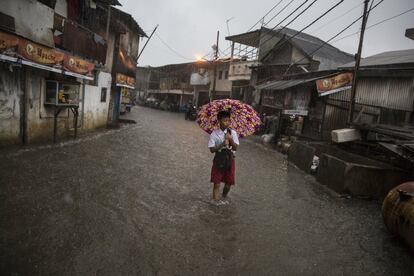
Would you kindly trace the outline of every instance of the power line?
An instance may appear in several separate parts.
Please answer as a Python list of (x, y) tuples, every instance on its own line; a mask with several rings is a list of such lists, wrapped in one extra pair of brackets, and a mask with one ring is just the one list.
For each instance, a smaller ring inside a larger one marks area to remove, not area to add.
[[(259, 47), (255, 47), (260, 49), (260, 45), (264, 44), (265, 43), (280, 33), (281, 31), (292, 23), (300, 16), (312, 6), (317, 0), (315, 0), (312, 2), (302, 11), (293, 19), (288, 23), (281, 29), (279, 30), (263, 43), (260, 41), (260, 37), (255, 39), (255, 40), (249, 42), (253, 42), (251, 44), (258, 42), (260, 42), (260, 43)], [(306, 0), (293, 11), (277, 24), (271, 29), (267, 30), (266, 33), (267, 34), (271, 33), (273, 31), (279, 26), (287, 19), (291, 16), (304, 5), (310, 0)], [(253, 49), (247, 52), (246, 51), (246, 55), (258, 50)], [(243, 48), (243, 50), (247, 49), (247, 46)]]
[[(310, 3), (307, 7), (296, 16), (288, 23), (281, 28), (278, 32), (279, 33), (283, 32), (281, 31), (283, 30), (293, 22), (306, 11), (318, 0), (314, 0), (314, 1)], [(306, 0), (304, 3), (297, 8), (294, 12), (295, 12), (307, 2)], [(288, 18), (287, 16), (285, 19), (281, 21), (278, 25), (279, 25), (284, 22), (284, 20)]]
[(334, 19), (327, 22), (323, 25), (311, 31), (317, 31), (322, 29), (331, 24), (331, 23), (336, 21), (348, 14), (357, 8), (358, 8), (364, 4), (362, 3), (359, 4), (353, 7), (341, 15), (337, 17), (334, 18)]
[[(370, 25), (366, 28), (367, 30), (376, 26), (384, 23), (391, 20), (403, 15), (412, 11), (414, 11), (414, 8), (409, 9), (401, 13), (385, 19), (378, 22), (372, 25)], [(350, 34), (333, 41), (333, 43), (337, 42), (344, 39), (355, 35), (360, 33), (360, 31), (357, 31), (357, 32)]]
[(183, 59), (194, 61), (194, 59), (188, 58), (182, 55), (178, 52), (175, 50), (170, 46), (156, 33), (155, 32), (156, 37), (172, 52), (174, 53), (179, 57)]
[(275, 5), (262, 17), (252, 26), (248, 29), (248, 31), (252, 30), (255, 26), (263, 20), (264, 20), (267, 15), (268, 15), (277, 7), (284, 1), (282, 0), (281, 0)]
[[(302, 4), (293, 11), (281, 21), (277, 24), (269, 31), (266, 33), (269, 33), (277, 27), (282, 23), (288, 18), (292, 15), (300, 8), (310, 0), (305, 0)], [(267, 26), (271, 21), (288, 7), (293, 1), (294, 0), (291, 0), (288, 4), (283, 7), (282, 10), (281, 10), (267, 22), (262, 26)], [(259, 41), (260, 41), (260, 37), (249, 42), (253, 42), (251, 44), (255, 43)], [(248, 46), (247, 46), (243, 48), (243, 50), (247, 50)], [(255, 50), (253, 49), (250, 51), (252, 52)], [(319, 0), (314, 0), (314, 2), (318, 1)], [(308, 9), (310, 7), (309, 5)], [(306, 11), (306, 10), (307, 9), (303, 10)]]
[(266, 26), (275, 18), (288, 7), (290, 6), (290, 4), (295, 0), (292, 0), (286, 5), (275, 15), (267, 22), (263, 25)]
[[(344, 2), (346, 0), (340, 0), (340, 1), (326, 11), (321, 15), (314, 20), (299, 31), (292, 36), (291, 36), (286, 40), (284, 40), (281, 44), (277, 43), (272, 50), (267, 53), (266, 56), (271, 52), (275, 50), (279, 49), (288, 42), (300, 34), (305, 30), (314, 24), (329, 13), (334, 9)], [(269, 41), (274, 37), (272, 36), (263, 42), (261, 45)]]
[[(362, 15), (356, 19), (344, 28), (339, 32), (326, 41), (322, 44), (316, 49), (309, 54), (308, 56), (312, 57), (313, 55), (314, 54), (326, 45), (331, 41), (340, 35), (351, 27), (356, 23), (363, 18), (363, 15)], [(292, 66), (297, 65), (302, 61), (306, 59), (306, 57), (304, 57), (298, 61), (293, 63), (290, 65), (289, 66), (283, 75), (284, 76), (286, 75)], [(368, 14), (383, 2), (385, 0), (382, 0), (373, 6), (373, 2), (371, 2), (371, 6), (368, 12)]]
[[(267, 22), (262, 26), (265, 26), (271, 22), (274, 18), (287, 8), (294, 0), (292, 0), (286, 4), (280, 11)], [(257, 24), (256, 22), (247, 32), (248, 32), (254, 28)], [(227, 48), (223, 51), (225, 52), (228, 51), (231, 47), (231, 46)], [(270, 11), (266, 14), (266, 15), (270, 13)], [(257, 21), (259, 22), (262, 20)], [(256, 42), (256, 41), (257, 40), (253, 41)], [(244, 47), (243, 50), (245, 49)], [(274, 9), (273, 7), (272, 9)]]

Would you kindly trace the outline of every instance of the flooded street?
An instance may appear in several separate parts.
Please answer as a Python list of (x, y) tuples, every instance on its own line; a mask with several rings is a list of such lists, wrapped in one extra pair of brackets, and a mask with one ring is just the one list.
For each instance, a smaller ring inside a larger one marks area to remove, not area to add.
[(109, 130), (73, 143), (54, 146), (0, 151), (1, 199), (1, 275), (413, 275), (414, 259), (407, 248), (390, 237), (382, 222), (380, 206), (378, 202), (342, 198), (315, 182), (313, 178), (288, 165), (284, 156), (243, 139), (237, 155), (236, 185), (230, 193), (230, 205), (214, 206), (210, 203), (211, 186), (209, 179), (212, 157), (207, 148), (208, 136), (199, 129), (196, 123), (183, 120), (185, 116), (136, 106), (128, 116), (138, 122), (115, 130)]

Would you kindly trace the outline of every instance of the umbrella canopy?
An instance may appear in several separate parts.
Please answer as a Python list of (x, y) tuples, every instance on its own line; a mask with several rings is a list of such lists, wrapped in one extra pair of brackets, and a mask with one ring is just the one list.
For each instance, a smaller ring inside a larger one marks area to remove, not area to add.
[(261, 122), (259, 117), (256, 111), (252, 107), (237, 100), (227, 99), (221, 100), (216, 100), (202, 106), (197, 116), (197, 122), (201, 128), (205, 131), (210, 134), (214, 130), (219, 128), (219, 124), (217, 116), (220, 111), (229, 111), (231, 115), (231, 125), (230, 127), (238, 133), (239, 137), (244, 137), (252, 134), (259, 129)]

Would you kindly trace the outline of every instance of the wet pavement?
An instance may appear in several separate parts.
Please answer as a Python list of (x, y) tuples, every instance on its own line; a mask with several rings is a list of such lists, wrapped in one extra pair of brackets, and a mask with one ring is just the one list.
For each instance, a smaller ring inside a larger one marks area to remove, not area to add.
[(216, 206), (210, 204), (211, 184), (208, 183), (212, 156), (206, 148), (208, 136), (201, 131), (194, 122), (185, 121), (183, 115), (136, 107), (129, 116), (138, 123), (125, 126), (118, 130), (105, 131), (74, 142), (63, 143), (59, 145), (0, 151), (1, 192), (0, 265), (1, 275), (414, 275), (414, 258), (407, 248), (388, 234), (382, 222), (379, 202), (343, 198), (321, 186), (310, 176), (288, 165), (284, 156), (245, 140), (241, 144), (237, 156), (237, 185), (230, 193), (230, 205)]

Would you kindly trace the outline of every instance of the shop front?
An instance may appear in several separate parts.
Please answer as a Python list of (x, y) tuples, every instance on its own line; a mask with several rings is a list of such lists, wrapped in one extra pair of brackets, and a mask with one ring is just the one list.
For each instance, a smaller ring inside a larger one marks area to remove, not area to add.
[[(20, 68), (25, 80), (23, 92), (19, 98), (21, 105), (20, 111), (22, 120), (21, 119), (20, 135), (23, 143), (44, 139), (48, 139), (52, 136), (55, 142), (60, 133), (73, 133), (76, 138), (78, 125), (79, 109), (82, 110), (83, 90), (85, 81), (94, 81), (93, 72), (95, 68), (94, 64), (87, 61), (54, 48), (46, 47), (9, 33), (0, 32), (0, 61), (9, 64), (9, 69), (12, 73), (13, 68)], [(3, 91), (3, 96), (7, 99), (11, 95)], [(11, 86), (9, 91), (14, 89), (19, 90), (15, 84), (16, 88)]]
[(302, 133), (304, 121), (309, 113), (309, 105), (311, 93), (309, 87), (303, 86), (297, 87), (292, 86), (288, 87), (284, 87), (280, 90), (275, 87), (276, 89), (269, 88), (261, 91), (261, 113), (265, 122), (265, 132), (272, 134), (277, 138), (281, 135), (285, 135), (289, 136), (298, 135)]
[(119, 91), (119, 113), (117, 114), (125, 114), (125, 112), (130, 111), (132, 105), (133, 95), (132, 95), (135, 88), (135, 78), (120, 73), (116, 73), (116, 91)]

